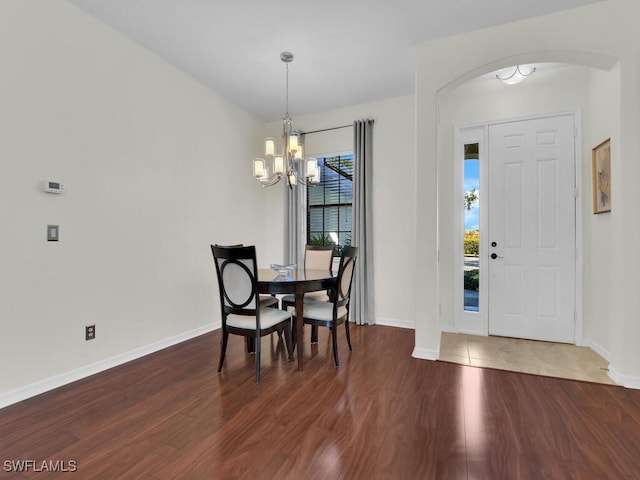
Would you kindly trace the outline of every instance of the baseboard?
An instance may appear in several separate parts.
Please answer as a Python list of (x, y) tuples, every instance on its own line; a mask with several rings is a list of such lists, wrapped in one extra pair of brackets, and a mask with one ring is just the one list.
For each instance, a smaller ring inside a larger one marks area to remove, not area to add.
[[(376, 317), (376, 325), (388, 326), (415, 330), (415, 322), (384, 318)], [(415, 358), (430, 360), (437, 360), (438, 356), (438, 351), (431, 350), (415, 347), (413, 351), (412, 356)]]
[(415, 347), (412, 353), (412, 357), (420, 359), (430, 360), (434, 361), (438, 359), (439, 355), (437, 351), (433, 350)]
[(636, 376), (623, 374), (619, 372), (613, 367), (609, 364), (608, 374), (611, 379), (619, 385), (632, 389), (640, 389), (640, 377)]
[(392, 319), (376, 317), (376, 325), (388, 326), (402, 328), (411, 329), (415, 330), (415, 322), (411, 321)]
[(609, 351), (596, 342), (588, 339), (584, 341), (584, 345), (590, 348), (604, 359), (609, 362), (610, 362), (611, 355)]
[(65, 385), (134, 360), (217, 329), (221, 327), (220, 322), (216, 322), (142, 347), (133, 350), (98, 362), (27, 385), (0, 395), (0, 408), (8, 406)]
[(619, 372), (611, 365), (611, 353), (596, 342), (587, 339), (584, 343), (595, 352), (608, 362), (609, 362), (608, 369), (608, 376), (619, 385), (633, 389), (640, 389), (640, 377), (638, 376), (630, 375)]

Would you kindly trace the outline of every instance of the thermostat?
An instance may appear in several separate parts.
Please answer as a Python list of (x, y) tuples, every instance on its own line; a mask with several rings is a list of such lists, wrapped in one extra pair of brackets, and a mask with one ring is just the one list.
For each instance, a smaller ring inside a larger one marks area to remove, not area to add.
[(65, 185), (60, 182), (55, 180), (45, 180), (43, 184), (43, 190), (48, 193), (63, 193), (65, 189)]

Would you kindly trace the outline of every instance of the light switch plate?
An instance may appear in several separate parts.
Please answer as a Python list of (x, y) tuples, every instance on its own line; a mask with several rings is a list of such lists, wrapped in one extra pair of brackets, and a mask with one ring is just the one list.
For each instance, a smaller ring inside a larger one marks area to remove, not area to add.
[(59, 239), (59, 225), (47, 225), (47, 241), (53, 241), (57, 242)]

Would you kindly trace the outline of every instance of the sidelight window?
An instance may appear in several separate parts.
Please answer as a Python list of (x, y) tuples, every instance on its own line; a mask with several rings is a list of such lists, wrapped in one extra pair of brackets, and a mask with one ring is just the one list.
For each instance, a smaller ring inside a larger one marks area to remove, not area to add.
[(480, 273), (479, 266), (480, 233), (479, 224), (480, 193), (479, 162), (479, 143), (471, 143), (464, 146), (464, 230), (464, 307), (465, 311), (479, 311), (479, 277)]

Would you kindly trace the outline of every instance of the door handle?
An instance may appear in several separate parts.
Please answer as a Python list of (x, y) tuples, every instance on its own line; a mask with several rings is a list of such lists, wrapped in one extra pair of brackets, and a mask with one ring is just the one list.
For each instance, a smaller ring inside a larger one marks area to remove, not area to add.
[(503, 258), (503, 257), (496, 254), (497, 253), (492, 253), (490, 256), (491, 259)]

